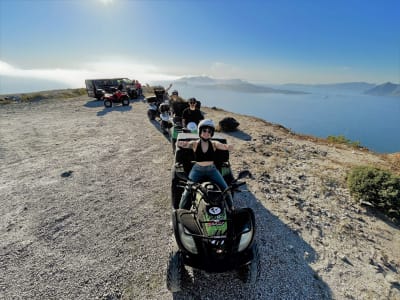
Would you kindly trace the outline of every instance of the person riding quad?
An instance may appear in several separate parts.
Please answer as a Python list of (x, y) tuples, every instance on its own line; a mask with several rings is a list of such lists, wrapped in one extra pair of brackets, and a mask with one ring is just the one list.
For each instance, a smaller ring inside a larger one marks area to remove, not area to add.
[[(216, 167), (214, 162), (216, 158), (216, 150), (232, 150), (234, 146), (221, 143), (217, 141), (212, 141), (211, 139), (214, 134), (215, 128), (214, 122), (210, 119), (206, 119), (199, 122), (198, 129), (199, 139), (192, 141), (178, 141), (176, 146), (183, 148), (188, 148), (193, 150), (195, 158), (195, 162), (188, 176), (189, 180), (197, 183), (206, 180), (210, 180), (219, 186), (223, 192), (228, 186), (223, 177)], [(189, 200), (190, 192), (189, 188), (185, 188), (179, 204), (179, 208), (189, 209), (191, 204)], [(233, 210), (233, 205), (231, 193), (227, 192), (227, 200), (228, 209)]]
[(178, 91), (176, 90), (174, 90), (171, 95), (170, 99), (170, 103), (172, 114), (175, 117), (182, 117), (183, 110), (187, 108), (188, 106), (188, 102), (181, 97), (180, 98)]
[(122, 91), (124, 88), (123, 84), (121, 83), (123, 82), (120, 82), (117, 89), (120, 91)]
[(204, 118), (200, 110), (196, 106), (197, 102), (196, 98), (191, 98), (187, 101), (189, 102), (189, 107), (184, 110), (182, 114), (182, 115), (183, 126), (186, 127), (190, 122), (194, 122), (197, 126), (198, 125), (200, 121), (204, 119)]

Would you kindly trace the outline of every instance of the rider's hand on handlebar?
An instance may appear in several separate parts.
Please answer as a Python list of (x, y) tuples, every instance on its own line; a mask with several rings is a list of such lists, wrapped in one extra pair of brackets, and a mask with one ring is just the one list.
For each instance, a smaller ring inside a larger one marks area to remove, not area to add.
[(177, 144), (177, 146), (185, 148), (187, 148), (189, 143), (188, 141), (178, 141)]

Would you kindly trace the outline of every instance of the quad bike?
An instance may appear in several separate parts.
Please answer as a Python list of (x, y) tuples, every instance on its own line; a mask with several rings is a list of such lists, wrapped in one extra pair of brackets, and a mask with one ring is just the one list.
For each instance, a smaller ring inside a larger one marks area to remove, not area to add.
[(177, 138), (179, 133), (183, 133), (184, 132), (184, 128), (182, 122), (182, 118), (178, 116), (176, 116), (172, 118), (172, 125), (171, 142), (174, 154), (176, 149), (176, 144)]
[[(228, 192), (232, 193), (239, 191), (239, 187), (246, 183), (238, 181), (251, 175), (249, 171), (241, 171), (235, 180), (230, 173), (227, 179), (228, 187), (225, 191), (221, 191), (217, 185), (211, 182), (194, 183), (189, 181), (184, 166), (185, 162), (184, 153), (180, 153), (181, 150), (189, 150), (177, 148), (176, 153), (176, 163), (173, 171), (172, 192), (172, 221), (176, 245), (175, 250), (170, 253), (167, 269), (167, 276), (166, 280), (167, 288), (172, 292), (178, 292), (184, 288), (184, 277), (186, 273), (185, 266), (210, 272), (221, 272), (237, 270), (240, 279), (251, 287), (253, 287), (258, 277), (259, 269), (259, 254), (256, 242), (254, 241), (255, 231), (255, 219), (253, 211), (249, 208), (229, 209), (226, 203), (226, 196)], [(190, 192), (192, 201), (190, 209), (182, 209), (178, 208), (181, 192), (177, 189), (187, 188)], [(183, 136), (187, 137), (188, 134), (179, 134), (178, 141)], [(226, 152), (222, 160), (227, 160)], [(228, 172), (231, 169), (228, 164)]]
[(159, 116), (159, 111), (158, 109), (161, 102), (157, 102), (159, 101), (153, 96), (146, 98), (146, 100), (148, 104), (147, 117), (148, 115), (149, 120), (155, 120), (156, 117)]
[(176, 144), (177, 138), (180, 133), (197, 133), (197, 126), (194, 122), (190, 122), (186, 127), (183, 126), (181, 117), (176, 117), (172, 118), (172, 125), (171, 142), (174, 154), (176, 149)]
[(111, 90), (112, 94), (108, 93), (104, 94), (103, 98), (104, 106), (108, 108), (113, 106), (113, 103), (120, 103), (124, 106), (128, 106), (130, 103), (129, 97), (126, 92), (122, 92), (122, 91), (115, 89), (117, 88), (112, 88)]
[(164, 101), (165, 89), (161, 86), (158, 86), (154, 87), (154, 96), (149, 97), (146, 99), (148, 104), (149, 104), (147, 113), (149, 120), (153, 120), (157, 117), (159, 117), (159, 107)]
[(168, 137), (171, 136), (171, 127), (173, 126), (172, 124), (170, 112), (170, 108), (168, 102), (163, 102), (165, 103), (160, 104), (159, 109), (160, 123), (160, 127), (163, 133), (164, 134), (168, 136)]
[(137, 99), (139, 95), (137, 90), (133, 87), (127, 86), (129, 87), (126, 87), (127, 94), (128, 94), (131, 99)]

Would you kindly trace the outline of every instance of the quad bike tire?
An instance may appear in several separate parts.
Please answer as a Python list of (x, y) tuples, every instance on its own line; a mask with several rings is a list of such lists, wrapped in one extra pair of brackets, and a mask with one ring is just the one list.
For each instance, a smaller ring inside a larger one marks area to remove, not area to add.
[(154, 114), (153, 110), (148, 110), (147, 113), (149, 120), (154, 120), (155, 118), (155, 112)]
[(171, 137), (171, 143), (173, 152), (175, 155), (176, 147), (176, 143), (177, 139), (172, 137), (172, 134)]
[(105, 99), (104, 101), (104, 105), (107, 109), (108, 108), (112, 107), (112, 101), (109, 99)]
[(131, 103), (130, 102), (128, 97), (124, 97), (122, 100), (122, 104), (123, 106), (127, 106)]
[(257, 279), (258, 279), (260, 271), (260, 259), (258, 247), (256, 243), (254, 243), (253, 248), (253, 258), (250, 264), (243, 266), (238, 270), (239, 277), (251, 290), (255, 287)]
[(174, 209), (178, 209), (181, 198), (184, 191), (184, 189), (180, 187), (178, 187), (179, 181), (176, 174), (175, 173), (175, 169), (173, 168), (172, 172), (171, 191), (171, 202), (172, 206)]
[(178, 251), (170, 253), (167, 269), (166, 285), (168, 290), (174, 293), (178, 292), (182, 290), (182, 279), (184, 271), (184, 267), (182, 253), (179, 251)]

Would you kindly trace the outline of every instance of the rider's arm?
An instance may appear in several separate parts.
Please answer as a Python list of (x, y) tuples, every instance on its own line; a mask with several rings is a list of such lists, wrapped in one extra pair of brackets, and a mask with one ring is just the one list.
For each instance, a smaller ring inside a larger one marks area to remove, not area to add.
[(181, 147), (182, 148), (192, 148), (193, 150), (193, 143), (196, 141), (177, 141), (177, 146)]
[(172, 86), (172, 84), (171, 82), (167, 89), (165, 89), (165, 92), (168, 93), (168, 92)]
[(233, 149), (233, 145), (229, 144), (224, 144), (217, 141), (214, 141), (214, 144), (217, 149), (222, 150), (227, 150), (229, 151)]
[(186, 108), (184, 111), (183, 109), (182, 116), (182, 123), (183, 127), (186, 127), (187, 124), (186, 120), (187, 122), (187, 113)]

